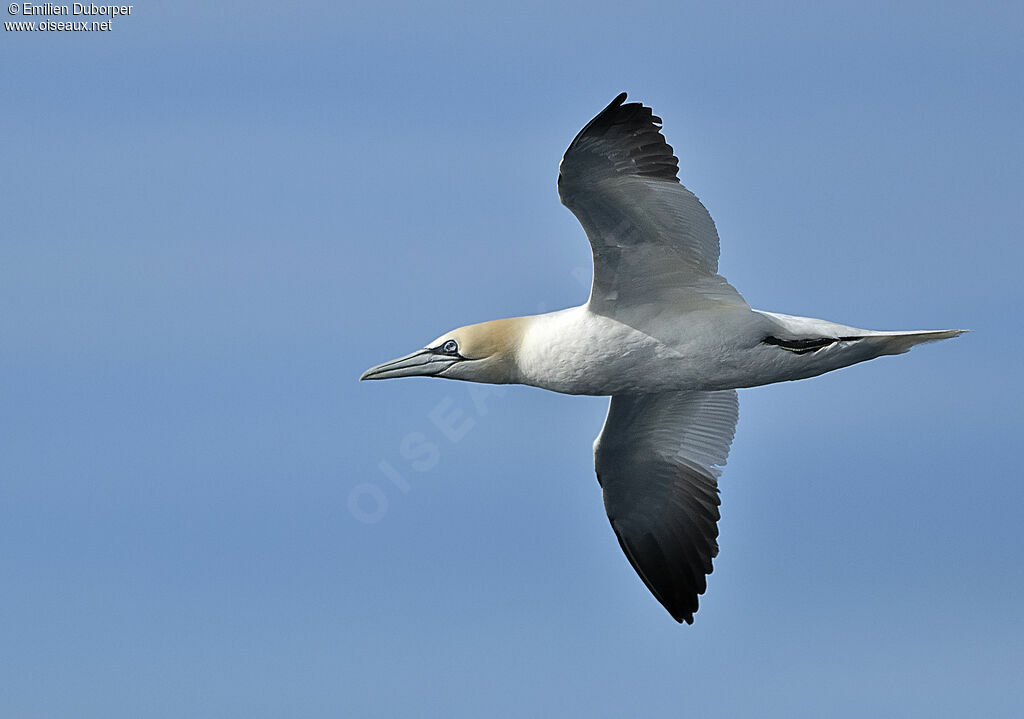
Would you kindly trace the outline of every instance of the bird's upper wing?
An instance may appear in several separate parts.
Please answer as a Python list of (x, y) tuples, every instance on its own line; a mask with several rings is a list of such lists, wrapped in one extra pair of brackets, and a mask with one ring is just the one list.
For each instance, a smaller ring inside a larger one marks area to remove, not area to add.
[(703, 307), (710, 301), (747, 306), (737, 291), (717, 274), (719, 240), (713, 220), (695, 195), (680, 184), (677, 175), (678, 161), (660, 131), (661, 120), (649, 108), (637, 103), (624, 104), (626, 93), (621, 94), (581, 130), (568, 148), (561, 163), (558, 184), (560, 199), (582, 223), (591, 244), (594, 262), (594, 276), (589, 305), (594, 312), (614, 317), (626, 308), (649, 303), (671, 304), (682, 309)]
[(712, 558), (717, 555), (719, 504), (717, 478), (727, 458), (738, 417), (738, 402), (735, 390), (709, 392), (687, 391), (647, 395), (613, 396), (603, 429), (595, 443), (595, 465), (609, 519), (625, 554), (648, 588), (677, 621), (691, 623), (698, 606), (698, 596), (706, 590), (706, 575), (712, 572)]

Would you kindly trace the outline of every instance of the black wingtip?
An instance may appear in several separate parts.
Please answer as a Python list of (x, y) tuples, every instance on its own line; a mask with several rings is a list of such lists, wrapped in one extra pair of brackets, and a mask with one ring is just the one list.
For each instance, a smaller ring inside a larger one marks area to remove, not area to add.
[[(638, 102), (626, 103), (627, 93), (622, 91), (576, 135), (566, 152), (562, 167), (563, 172), (572, 173), (573, 156), (590, 158), (591, 162), (576, 160), (582, 176), (597, 177), (604, 171), (619, 175), (628, 174), (654, 179), (678, 182), (678, 161), (661, 132), (661, 118), (653, 114), (652, 109)], [(560, 185), (563, 178), (560, 174)]]
[(663, 605), (669, 612), (674, 619), (680, 624), (692, 625), (694, 622), (694, 612), (697, 610), (673, 609), (663, 603)]

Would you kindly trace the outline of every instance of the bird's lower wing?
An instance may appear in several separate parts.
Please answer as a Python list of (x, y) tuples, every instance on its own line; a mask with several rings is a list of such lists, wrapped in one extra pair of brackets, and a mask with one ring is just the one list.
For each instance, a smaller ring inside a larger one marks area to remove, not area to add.
[(659, 394), (613, 396), (603, 429), (595, 443), (595, 465), (609, 518), (623, 550), (644, 583), (677, 621), (691, 623), (717, 551), (719, 509), (717, 478), (726, 461), (738, 418), (738, 402), (735, 390), (711, 392), (672, 392)]

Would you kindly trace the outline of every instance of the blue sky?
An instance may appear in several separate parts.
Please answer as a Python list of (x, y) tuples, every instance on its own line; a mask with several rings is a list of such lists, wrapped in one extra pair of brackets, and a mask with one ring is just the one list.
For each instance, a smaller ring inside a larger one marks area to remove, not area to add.
[[(1023, 11), (1020, 4), (810, 3), (305, 3), (299, 11), (276, 3), (183, 3), (137, 6), (106, 33), (4, 33), (0, 46), (3, 224), (0, 259), (0, 705), (17, 717), (536, 716), (1016, 716), (1023, 699), (1024, 489), (1018, 460), (1024, 391), (1020, 322), (1024, 176)], [(722, 484), (721, 552), (694, 626), (677, 626), (632, 574), (603, 513), (590, 450), (607, 401), (426, 380), (357, 384), (360, 372), (465, 323), (567, 307), (585, 300), (589, 255), (583, 232), (555, 196), (556, 163), (576, 131), (622, 89), (655, 108), (680, 159), (680, 177), (708, 206), (722, 235), (722, 271), (755, 307), (882, 329), (970, 327), (974, 334), (807, 381), (741, 391), (740, 424)]]

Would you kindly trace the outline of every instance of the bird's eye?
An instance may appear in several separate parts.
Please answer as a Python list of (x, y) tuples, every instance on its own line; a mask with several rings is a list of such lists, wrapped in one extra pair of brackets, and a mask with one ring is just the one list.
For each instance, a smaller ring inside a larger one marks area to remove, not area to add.
[(456, 340), (447, 340), (442, 346), (441, 351), (446, 354), (457, 354), (459, 349)]

